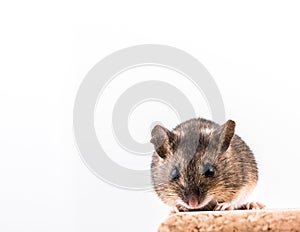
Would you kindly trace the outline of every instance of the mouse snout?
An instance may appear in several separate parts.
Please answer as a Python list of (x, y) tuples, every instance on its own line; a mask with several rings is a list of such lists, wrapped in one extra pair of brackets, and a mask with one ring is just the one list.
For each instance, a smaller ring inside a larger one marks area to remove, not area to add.
[(189, 196), (188, 201), (188, 205), (191, 207), (197, 207), (199, 203), (198, 197), (194, 195), (190, 195), (192, 196)]

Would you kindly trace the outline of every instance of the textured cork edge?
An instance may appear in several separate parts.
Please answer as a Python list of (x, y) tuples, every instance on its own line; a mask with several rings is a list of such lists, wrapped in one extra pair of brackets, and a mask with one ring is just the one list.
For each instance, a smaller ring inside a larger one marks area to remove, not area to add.
[(158, 232), (183, 232), (218, 231), (290, 231), (300, 231), (300, 209), (266, 209), (264, 210), (245, 210), (223, 211), (204, 211), (200, 212), (178, 213), (171, 216), (159, 226)]

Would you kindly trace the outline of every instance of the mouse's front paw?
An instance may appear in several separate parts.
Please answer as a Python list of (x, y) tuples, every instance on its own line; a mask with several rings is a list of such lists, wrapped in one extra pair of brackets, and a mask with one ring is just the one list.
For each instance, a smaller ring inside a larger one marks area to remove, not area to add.
[(188, 209), (182, 206), (178, 205), (177, 205), (174, 207), (173, 208), (170, 212), (169, 215), (171, 215), (181, 212), (188, 212)]
[(221, 211), (230, 210), (234, 210), (234, 206), (230, 203), (229, 203), (223, 202), (225, 203), (219, 203), (215, 206), (214, 211)]
[(253, 210), (258, 209), (264, 209), (265, 207), (265, 205), (259, 202), (249, 202), (247, 203), (246, 203), (240, 206), (239, 209), (243, 209), (250, 210), (255, 209)]

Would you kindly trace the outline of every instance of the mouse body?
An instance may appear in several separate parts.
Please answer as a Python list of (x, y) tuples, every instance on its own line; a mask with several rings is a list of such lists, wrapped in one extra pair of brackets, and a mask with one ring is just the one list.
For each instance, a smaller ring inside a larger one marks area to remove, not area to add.
[(170, 131), (163, 126), (157, 125), (151, 130), (151, 143), (153, 143), (155, 150), (152, 158), (151, 169), (151, 177), (154, 189), (161, 200), (166, 204), (174, 208), (175, 212), (183, 211), (206, 210), (219, 210), (242, 209), (242, 208), (253, 209), (263, 208), (265, 206), (260, 203), (252, 203), (242, 204), (256, 186), (258, 178), (258, 170), (256, 161), (252, 152), (248, 146), (239, 136), (234, 133), (235, 129), (235, 122), (229, 119), (225, 124), (220, 125), (212, 121), (201, 118), (195, 118), (182, 123)]

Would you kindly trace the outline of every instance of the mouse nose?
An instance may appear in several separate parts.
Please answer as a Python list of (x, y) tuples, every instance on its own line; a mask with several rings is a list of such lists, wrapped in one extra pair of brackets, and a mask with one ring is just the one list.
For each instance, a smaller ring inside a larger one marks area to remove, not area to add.
[(199, 203), (198, 198), (195, 196), (193, 195), (189, 197), (188, 201), (188, 205), (192, 207), (197, 207)]

